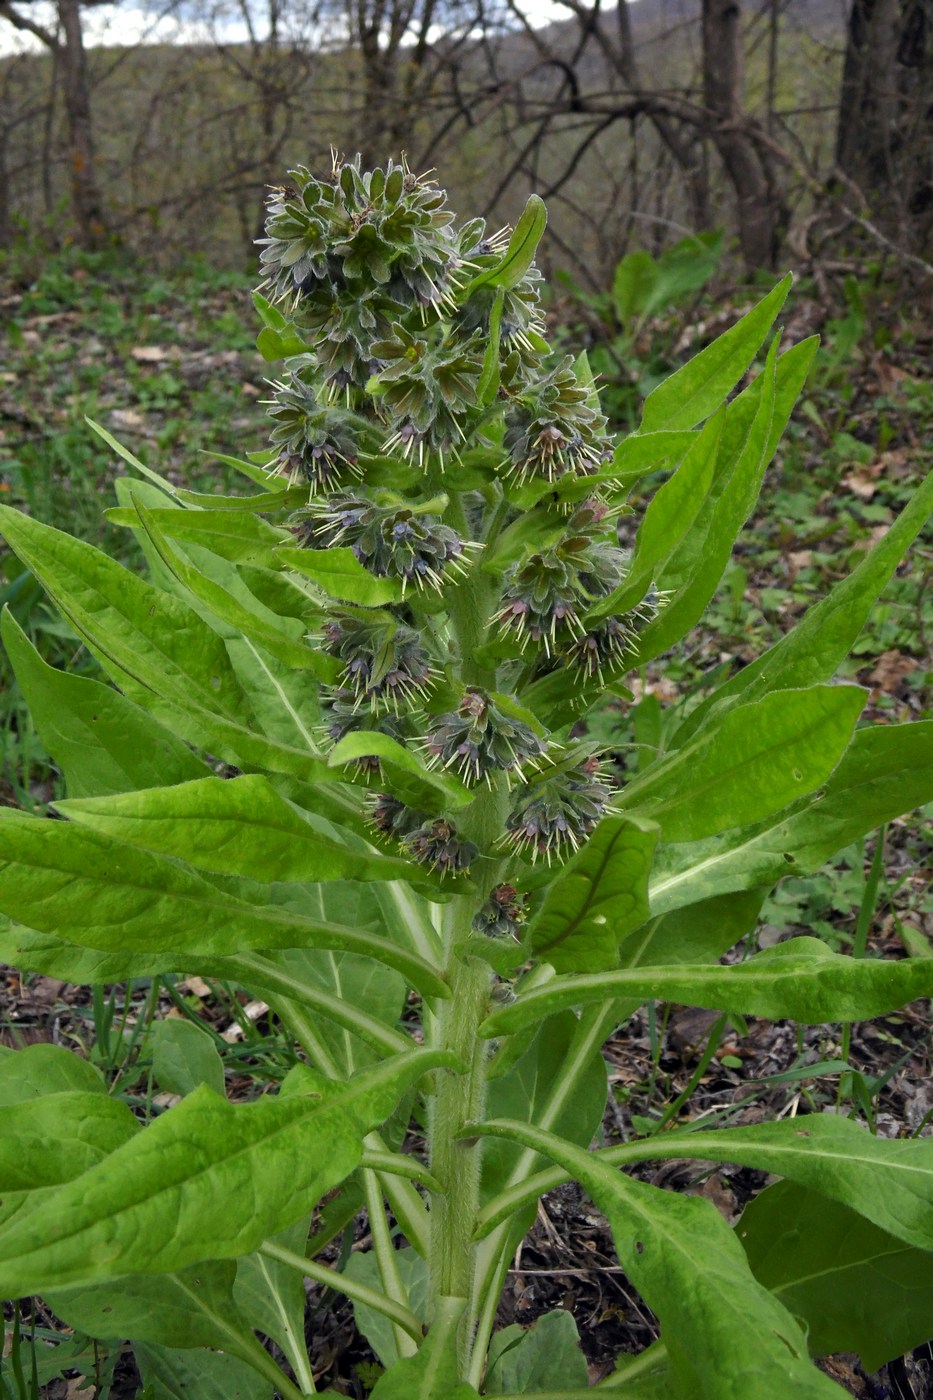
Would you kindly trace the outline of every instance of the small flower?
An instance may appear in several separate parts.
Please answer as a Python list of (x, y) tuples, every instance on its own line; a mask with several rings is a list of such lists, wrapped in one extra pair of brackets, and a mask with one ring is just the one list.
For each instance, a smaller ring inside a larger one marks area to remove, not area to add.
[(344, 662), (344, 686), (355, 693), (357, 705), (366, 701), (374, 711), (383, 705), (397, 715), (401, 706), (411, 705), (424, 697), (433, 679), (432, 667), (418, 632), (397, 622), (388, 613), (376, 612), (368, 615), (364, 613), (341, 612), (333, 615), (323, 626), (324, 649)]
[(520, 770), (521, 765), (533, 762), (546, 753), (547, 745), (528, 724), (505, 713), (480, 689), (468, 687), (457, 710), (441, 715), (434, 723), (428, 737), (427, 748), (433, 760), (445, 767), (456, 767), (465, 783), (473, 784), (484, 778), (489, 784), (492, 773), (500, 771), (510, 773)]
[(509, 471), (520, 479), (541, 478), (553, 482), (565, 474), (588, 475), (597, 468), (610, 446), (605, 433), (606, 420), (598, 409), (591, 405), (589, 389), (578, 379), (569, 355), (545, 376), (519, 389), (514, 407), (508, 418), (504, 443), (510, 459)]
[(459, 874), (467, 871), (480, 853), (475, 845), (458, 837), (454, 825), (447, 819), (441, 818), (433, 821), (426, 821), (405, 838), (403, 845), (410, 856), (421, 864), (427, 865), (441, 874)]
[(579, 848), (604, 815), (611, 796), (611, 789), (602, 776), (599, 758), (592, 756), (572, 768), (561, 768), (540, 780), (523, 796), (507, 819), (504, 842), (536, 861), (540, 854), (550, 863), (553, 856), (559, 858)]
[(563, 657), (569, 664), (579, 667), (589, 677), (596, 676), (602, 678), (603, 672), (623, 665), (632, 652), (634, 633), (626, 617), (613, 617), (609, 616), (586, 626), (586, 630), (581, 635), (574, 638)]
[(303, 476), (311, 488), (312, 495), (344, 485), (347, 477), (361, 475), (357, 462), (360, 432), (365, 425), (351, 413), (320, 403), (313, 389), (306, 381), (301, 371), (296, 370), (274, 385), (276, 395), (267, 411), (275, 425), (270, 436), (278, 455), (273, 474), (286, 475), (292, 482)]
[(513, 568), (506, 577), (499, 619), (501, 633), (515, 635), (523, 647), (530, 640), (543, 645), (548, 655), (559, 648), (566, 633), (582, 638), (584, 632), (579, 615), (594, 601), (611, 593), (621, 580), (624, 554), (617, 546), (591, 537), (588, 533), (570, 533), (550, 550), (534, 554)]
[(399, 799), (390, 794), (380, 793), (374, 795), (370, 808), (370, 819), (375, 829), (384, 835), (401, 840), (409, 835), (426, 821), (425, 814), (407, 806)]
[(465, 544), (453, 529), (434, 516), (419, 513), (406, 506), (397, 504), (379, 505), (363, 498), (336, 496), (321, 504), (313, 503), (303, 512), (296, 533), (304, 546), (319, 549), (341, 546), (350, 547), (360, 562), (374, 575), (400, 578), (404, 591), (408, 584), (440, 590), (449, 573), (463, 573)]
[(507, 884), (501, 884), (494, 889), (483, 907), (474, 918), (472, 926), (475, 931), (490, 937), (519, 939), (521, 928), (527, 917), (525, 907), (527, 896), (520, 896), (514, 886)]

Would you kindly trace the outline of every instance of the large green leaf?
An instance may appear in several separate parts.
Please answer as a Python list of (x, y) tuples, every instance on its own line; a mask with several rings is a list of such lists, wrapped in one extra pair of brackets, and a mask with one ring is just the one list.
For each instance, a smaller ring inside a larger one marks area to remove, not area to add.
[(714, 961), (755, 928), (766, 891), (759, 887), (703, 899), (652, 918), (630, 935), (621, 947), (619, 961), (622, 967), (651, 966)]
[(95, 548), (0, 505), (0, 528), (15, 552), (35, 574), (57, 606), (125, 693), (156, 714), (175, 734), (241, 766), (265, 767), (306, 779), (326, 776), (326, 769), (314, 751), (292, 748), (265, 738), (258, 728), (220, 637), (183, 601), (149, 584)]
[[(386, 938), (269, 906), (264, 886), (254, 884), (254, 903), (229, 895), (182, 862), (119, 843), (69, 822), (53, 822), (0, 808), (0, 909), (12, 919), (82, 946), (122, 952), (177, 952), (187, 965), (200, 958), (222, 957), (252, 948), (319, 946), (364, 954), (393, 967), (421, 990), (444, 997), (447, 985), (427, 962)], [(240, 881), (236, 888), (249, 891), (249, 882)]]
[[(352, 1305), (358, 1329), (367, 1340), (386, 1370), (399, 1360), (396, 1330), (391, 1320), (373, 1307), (355, 1300)], [(426, 1320), (428, 1313), (429, 1267), (413, 1248), (402, 1248), (397, 1251), (395, 1263), (406, 1292), (407, 1304), (418, 1319)], [(346, 1262), (344, 1271), (349, 1279), (365, 1284), (379, 1292), (383, 1288), (375, 1251), (353, 1252)]]
[(429, 1069), (452, 1061), (444, 1052), (415, 1051), (382, 1063), (345, 1085), (332, 1085), (322, 1097), (319, 1078), (300, 1066), (309, 1081), (306, 1091), (300, 1078), (294, 1092), (234, 1106), (204, 1087), (196, 1091), (77, 1179), (58, 1188), (35, 1211), (0, 1230), (0, 1296), (17, 1297), (70, 1285), (120, 1277), (131, 1270), (148, 1274), (174, 1273), (207, 1258), (231, 1258), (254, 1251), (262, 1242), (306, 1214), (319, 1198), (353, 1171), (362, 1157), (362, 1136), (385, 1120), (409, 1085)]
[(817, 346), (816, 338), (802, 342), (781, 356), (774, 366), (771, 355), (764, 373), (728, 407), (719, 456), (722, 466), (694, 526), (655, 582), (669, 594), (661, 610), (638, 634), (632, 665), (642, 663), (664, 653), (694, 626), (712, 597), (731, 554), (732, 543), (753, 508), (759, 492), (761, 480), (803, 384)]
[(616, 965), (618, 946), (629, 932), (643, 924), (648, 916), (647, 882), (658, 834), (655, 824), (622, 816), (605, 817), (583, 848), (559, 871), (545, 893), (544, 902), (529, 927), (529, 942), (535, 956), (551, 963), (560, 972), (592, 971)]
[(185, 1096), (204, 1083), (221, 1096), (224, 1092), (224, 1073), (223, 1062), (215, 1044), (206, 1028), (190, 1020), (179, 1017), (169, 1017), (156, 1021), (152, 1026), (147, 1039), (152, 1051), (153, 1078), (162, 1091)]
[(167, 536), (156, 526), (152, 512), (137, 501), (136, 509), (147, 535), (165, 566), (184, 588), (218, 619), (256, 642), (282, 661), (299, 670), (310, 671), (321, 680), (332, 683), (339, 673), (339, 663), (325, 653), (306, 644), (305, 639), (312, 609), (307, 620), (276, 614), (250, 593), (235, 566), (202, 548), (197, 549), (198, 560), (194, 564), (179, 550), (172, 546)]
[(132, 954), (118, 952), (108, 953), (98, 950), (82, 948), (54, 936), (15, 924), (0, 915), (0, 961), (26, 971), (42, 973), (78, 985), (98, 985), (152, 977), (164, 972), (178, 971), (183, 955), (170, 953)]
[(697, 734), (687, 745), (657, 762), (630, 781), (616, 801), (617, 808), (644, 813), (660, 825), (664, 842), (688, 841), (758, 821), (814, 790), (829, 777), (847, 746), (867, 695), (857, 686), (816, 686), (803, 690), (784, 690), (731, 710)]
[[(304, 1332), (305, 1311), (307, 1302), (304, 1280), (299, 1271), (259, 1251), (237, 1260), (234, 1300), (253, 1328), (274, 1339), (288, 1357), (296, 1376), (310, 1368)], [(308, 1239), (308, 1219), (301, 1219), (271, 1242), (302, 1256)]]
[(46, 663), (6, 608), (0, 621), (3, 642), (41, 740), (65, 776), (69, 794), (76, 797), (104, 795), (158, 784), (170, 784), (204, 776), (210, 770), (177, 737), (114, 689), (98, 681), (64, 672)]
[(563, 1009), (619, 998), (641, 1001), (655, 999), (777, 1020), (788, 1018), (812, 1024), (872, 1019), (912, 1000), (933, 993), (933, 960), (920, 959), (897, 961), (852, 958), (834, 953), (824, 944), (812, 938), (796, 938), (758, 954), (742, 964), (731, 967), (694, 965), (645, 967), (555, 979), (492, 1013), (479, 1030), (484, 1037), (512, 1032)]
[(39, 1043), (20, 1050), (0, 1061), (0, 1108), (53, 1094), (73, 1091), (106, 1093), (106, 1088), (101, 1071), (74, 1052), (58, 1045)]
[(933, 509), (933, 473), (928, 475), (896, 521), (849, 576), (835, 586), (829, 594), (809, 609), (803, 618), (771, 648), (721, 686), (689, 716), (675, 738), (678, 743), (685, 743), (706, 720), (711, 710), (741, 695), (747, 700), (777, 690), (807, 686), (829, 679), (849, 653), (878, 597)]
[(542, 1315), (529, 1329), (513, 1324), (494, 1334), (490, 1345), (486, 1379), (486, 1394), (525, 1395), (546, 1384), (554, 1388), (576, 1389), (585, 1394), (588, 1378), (587, 1362), (580, 1348), (577, 1327), (572, 1313), (562, 1308)]
[[(128, 1106), (98, 1089), (88, 1090), (72, 1089), (7, 1103), (0, 1109), (0, 1177), (3, 1183), (3, 1193), (27, 1192), (69, 1180), (135, 1135), (138, 1124)], [(25, 1071), (24, 1050), (11, 1057), (13, 1068)]]
[(224, 780), (216, 777), (117, 796), (63, 801), (56, 805), (65, 815), (90, 829), (153, 852), (182, 858), (196, 868), (220, 874), (245, 875), (262, 883), (274, 881), (395, 880), (407, 878), (408, 866), (404, 861), (343, 846), (323, 835), (290, 803), (281, 797), (265, 776), (253, 775)]
[(773, 885), (782, 876), (807, 874), (819, 868), (831, 855), (875, 827), (933, 798), (933, 721), (921, 721), (898, 726), (878, 726), (859, 730), (824, 787), (805, 801), (748, 830), (729, 832), (720, 837), (661, 849), (652, 872), (649, 891), (652, 912), (659, 915), (720, 893)]
[(140, 1342), (134, 1349), (147, 1397), (157, 1400), (202, 1400), (274, 1400), (273, 1385), (238, 1358), (224, 1352), (184, 1350)]
[(682, 1130), (669, 1132), (607, 1150), (604, 1158), (615, 1166), (660, 1158), (694, 1158), (735, 1163), (785, 1177), (844, 1205), (908, 1244), (933, 1252), (933, 1139), (880, 1139), (849, 1119), (827, 1114), (813, 1114), (788, 1120), (712, 1130)]
[(702, 509), (713, 482), (718, 462), (721, 436), (725, 419), (722, 413), (710, 421), (689, 447), (677, 469), (656, 492), (642, 518), (630, 567), (619, 586), (589, 612), (595, 618), (622, 613), (635, 607), (646, 595), (656, 577), (663, 572), (678, 550)]
[(756, 306), (732, 327), (651, 392), (645, 403), (640, 433), (691, 428), (714, 412), (750, 366), (782, 306), (793, 279), (788, 275)]
[(66, 1324), (98, 1339), (121, 1339), (126, 1337), (181, 1348), (216, 1347), (239, 1354), (246, 1349), (240, 1342), (251, 1336), (249, 1323), (235, 1306), (232, 1291), (237, 1268), (235, 1261), (206, 1259), (177, 1273), (158, 1276), (133, 1275), (110, 1280), (103, 1284), (52, 1290), (47, 1295), (48, 1304)]
[(646, 1303), (658, 1316), (671, 1359), (675, 1386), (670, 1393), (680, 1396), (696, 1385), (703, 1400), (838, 1400), (839, 1390), (808, 1361), (805, 1335), (793, 1317), (753, 1276), (738, 1239), (710, 1202), (661, 1190), (631, 1178), (550, 1133), (506, 1120), (478, 1125), (479, 1133), (510, 1136), (526, 1146), (547, 1154), (578, 1181), (610, 1221), (619, 1261)]
[(786, 1180), (766, 1189), (747, 1206), (736, 1228), (756, 1278), (807, 1326), (810, 1351), (818, 1355), (856, 1351), (870, 1373), (929, 1339), (933, 1314), (933, 1258), (866, 1220), (842, 1203)]

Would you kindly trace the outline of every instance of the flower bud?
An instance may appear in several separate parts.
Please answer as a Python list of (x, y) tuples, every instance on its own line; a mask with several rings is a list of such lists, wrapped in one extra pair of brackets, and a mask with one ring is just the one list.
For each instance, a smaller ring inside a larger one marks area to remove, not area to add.
[(456, 767), (464, 782), (471, 785), (485, 779), (488, 783), (493, 772), (512, 772), (544, 755), (548, 747), (528, 724), (503, 712), (481, 689), (471, 687), (466, 690), (457, 710), (441, 715), (432, 726), (427, 742), (427, 749), (434, 761), (446, 767)]
[(406, 837), (403, 843), (405, 849), (412, 858), (442, 874), (459, 874), (467, 871), (480, 853), (473, 843), (459, 838), (452, 823), (446, 817), (434, 820), (425, 822)]
[(599, 758), (591, 757), (572, 768), (560, 768), (536, 782), (520, 799), (507, 819), (505, 842), (536, 861), (540, 854), (550, 863), (553, 856), (559, 858), (578, 849), (604, 815), (611, 796), (611, 789), (601, 775)]

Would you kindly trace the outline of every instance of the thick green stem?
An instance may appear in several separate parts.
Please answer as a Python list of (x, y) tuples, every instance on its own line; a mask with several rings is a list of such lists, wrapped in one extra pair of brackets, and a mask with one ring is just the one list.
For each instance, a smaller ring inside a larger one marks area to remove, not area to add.
[(470, 1298), (476, 1250), (472, 1238), (479, 1206), (480, 1145), (462, 1141), (463, 1125), (482, 1114), (486, 1089), (485, 1060), (486, 1048), (475, 1033), (488, 1003), (489, 966), (472, 959), (456, 963), (450, 972), (454, 996), (442, 1010), (439, 1029), (442, 1045), (455, 1051), (468, 1067), (464, 1073), (440, 1071), (431, 1124), (431, 1171), (443, 1187), (443, 1193), (435, 1196), (432, 1204), (430, 1260), (433, 1296)]

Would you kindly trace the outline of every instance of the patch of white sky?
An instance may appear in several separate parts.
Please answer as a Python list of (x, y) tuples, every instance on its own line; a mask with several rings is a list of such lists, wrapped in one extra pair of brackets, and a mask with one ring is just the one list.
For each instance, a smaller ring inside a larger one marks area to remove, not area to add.
[[(227, 44), (246, 42), (250, 36), (241, 12), (215, 10), (209, 21), (172, 5), (162, 9), (146, 8), (128, 3), (97, 3), (81, 9), (85, 47), (113, 46), (117, 47), (153, 44), (211, 44), (220, 40)], [(42, 51), (43, 45), (37, 37), (0, 19), (0, 57), (18, 53)], [(48, 0), (14, 0), (15, 9), (53, 34), (57, 28), (57, 7)], [(535, 26), (568, 16), (568, 10), (556, 0), (527, 0), (525, 8), (528, 17)], [(261, 5), (254, 10), (255, 35), (262, 37), (263, 29)]]

